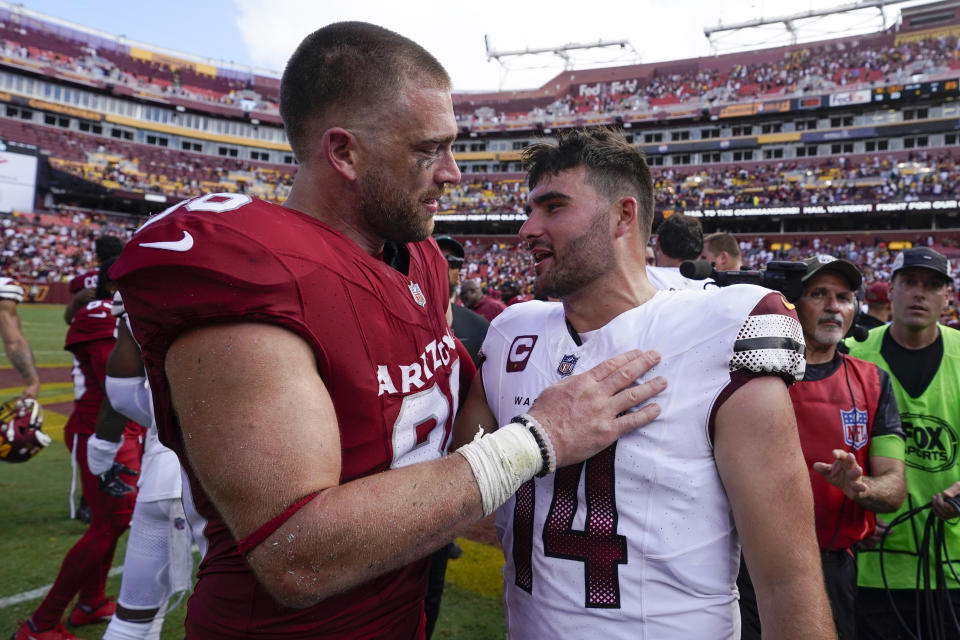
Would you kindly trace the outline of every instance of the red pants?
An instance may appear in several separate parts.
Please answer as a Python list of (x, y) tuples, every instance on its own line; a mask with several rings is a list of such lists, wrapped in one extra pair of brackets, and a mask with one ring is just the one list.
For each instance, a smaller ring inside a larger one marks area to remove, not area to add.
[[(129, 525), (136, 498), (136, 491), (120, 498), (113, 498), (99, 490), (99, 479), (87, 469), (87, 442), (90, 436), (85, 434), (76, 434), (69, 430), (65, 434), (65, 441), (74, 456), (79, 470), (83, 495), (91, 509), (92, 519), (88, 529), (67, 553), (53, 586), (31, 618), (39, 631), (57, 625), (74, 596), (79, 595), (78, 602), (96, 607), (105, 600), (105, 584), (118, 540)], [(138, 435), (125, 435), (124, 442), (116, 456), (116, 461), (139, 472), (142, 452), (142, 437)], [(136, 477), (124, 477), (129, 484), (136, 484)]]

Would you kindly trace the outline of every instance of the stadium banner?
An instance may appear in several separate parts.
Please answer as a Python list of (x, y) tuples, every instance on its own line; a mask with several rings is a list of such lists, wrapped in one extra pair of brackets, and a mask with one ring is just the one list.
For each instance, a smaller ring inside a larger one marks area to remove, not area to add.
[(719, 118), (725, 118), (751, 116), (756, 115), (758, 105), (755, 103), (749, 103), (745, 104), (739, 104), (727, 105), (720, 110)]
[(896, 84), (873, 88), (873, 102), (886, 102), (923, 99), (940, 95), (958, 95), (960, 88), (960, 81), (956, 79), (947, 79), (920, 83)]
[(757, 105), (757, 113), (789, 112), (791, 109), (791, 100), (787, 99), (787, 100), (764, 102)]
[(37, 156), (11, 152), (3, 145), (4, 150), (0, 150), (0, 212), (22, 211), (26, 212), (33, 211), (34, 207), (38, 160)]
[(860, 139), (877, 137), (877, 129), (874, 127), (858, 127), (849, 129), (805, 132), (801, 135), (801, 142), (806, 143), (812, 143), (836, 141)]
[(441, 213), (436, 216), (436, 222), (465, 222), (469, 221), (484, 222), (517, 221), (526, 221), (528, 217), (524, 214), (520, 213), (498, 213), (476, 214), (445, 214)]
[(792, 100), (792, 106), (793, 110), (817, 109), (823, 106), (825, 96), (808, 96), (810, 97), (796, 98)]
[(709, 218), (718, 217), (779, 216), (788, 215), (809, 215), (870, 213), (940, 211), (956, 211), (960, 205), (958, 199), (943, 199), (903, 202), (880, 202), (821, 205), (754, 207), (703, 209), (687, 209), (682, 212), (688, 216)]
[(31, 107), (40, 110), (52, 111), (79, 118), (98, 122), (103, 119), (103, 115), (98, 112), (72, 107), (35, 99), (31, 99), (26, 102)]
[(724, 139), (702, 142), (698, 141), (658, 144), (660, 145), (638, 145), (638, 149), (646, 155), (655, 155), (673, 153), (684, 153), (706, 151), (741, 149), (750, 149), (759, 147), (759, 136), (754, 136), (729, 139)]
[(636, 94), (640, 81), (637, 79), (625, 79), (627, 80), (613, 81), (608, 83), (602, 82), (588, 84), (584, 83), (577, 85), (577, 96), (582, 97), (596, 97), (608, 95)]
[(869, 90), (859, 90), (830, 94), (828, 98), (828, 105), (831, 107), (841, 107), (858, 104), (865, 104), (871, 102), (871, 94)]
[(898, 124), (887, 125), (882, 127), (881, 131), (884, 136), (897, 136), (922, 134), (926, 133), (947, 132), (957, 131), (960, 127), (960, 119), (954, 118), (947, 119), (925, 120), (916, 120)]

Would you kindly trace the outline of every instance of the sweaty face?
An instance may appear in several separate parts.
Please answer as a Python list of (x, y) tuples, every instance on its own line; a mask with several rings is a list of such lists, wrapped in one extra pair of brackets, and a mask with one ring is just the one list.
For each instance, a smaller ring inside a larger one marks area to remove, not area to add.
[(362, 219), (369, 229), (380, 238), (397, 242), (422, 241), (432, 233), (437, 206), (446, 184), (460, 182), (460, 173), (452, 154), (452, 145), (457, 129), (449, 91), (421, 88), (407, 84), (390, 113), (390, 127), (361, 134), (366, 159), (357, 178)]
[(890, 283), (888, 293), (892, 307), (893, 323), (909, 329), (920, 330), (931, 326), (939, 320), (948, 302), (950, 287), (948, 282), (938, 273), (928, 268), (907, 268), (897, 272)]
[(566, 297), (588, 286), (613, 269), (615, 262), (611, 229), (610, 205), (586, 180), (586, 171), (582, 166), (542, 178), (528, 197), (528, 219), (520, 230), (520, 235), (528, 242), (534, 258), (537, 278), (535, 284), (538, 294), (555, 298)]
[(805, 284), (803, 295), (796, 302), (797, 312), (808, 348), (815, 351), (826, 349), (835, 345), (844, 337), (852, 324), (856, 309), (855, 293), (850, 289), (850, 285), (844, 277), (832, 272), (826, 272), (815, 276)]

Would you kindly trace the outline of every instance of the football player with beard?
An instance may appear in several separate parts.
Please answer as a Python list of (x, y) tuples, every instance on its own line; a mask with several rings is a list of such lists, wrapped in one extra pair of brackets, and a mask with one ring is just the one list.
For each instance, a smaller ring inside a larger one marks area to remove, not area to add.
[[(105, 400), (106, 363), (113, 347), (116, 322), (111, 313), (111, 300), (115, 286), (107, 274), (109, 262), (101, 266), (95, 299), (81, 308), (74, 317), (67, 332), (65, 349), (72, 353), (76, 361), (74, 381), (76, 398), (73, 410), (64, 428), (64, 439), (71, 453), (75, 474), (79, 474), (82, 493), (91, 510), (92, 519), (87, 530), (68, 552), (49, 592), (29, 619), (22, 624), (13, 636), (15, 640), (58, 640), (76, 638), (60, 623), (63, 613), (76, 595), (77, 603), (69, 615), (69, 621), (74, 627), (109, 620), (117, 605), (105, 595), (106, 581), (118, 539), (128, 528), (136, 497), (135, 489), (130, 485), (140, 468), (143, 427), (131, 421), (123, 420), (122, 443), (116, 454), (116, 462), (108, 472), (97, 476), (87, 466), (87, 448), (100, 412), (112, 410)], [(128, 489), (110, 495), (100, 489), (107, 484)]]
[[(508, 422), (536, 425), (539, 417), (531, 415), (551, 385), (627, 349), (658, 349), (661, 361), (637, 380), (638, 385), (662, 376), (669, 385), (656, 399), (663, 411), (646, 427), (629, 432), (588, 460), (530, 480), (497, 511), (496, 526), (507, 559), (504, 571), (505, 614), (510, 638), (739, 638), (736, 580), (741, 542), (757, 587), (764, 624), (772, 638), (835, 639), (814, 535), (811, 493), (787, 388), (803, 375), (803, 335), (792, 306), (778, 293), (749, 284), (705, 291), (657, 290), (645, 276), (645, 252), (654, 211), (652, 180), (643, 156), (617, 132), (593, 130), (560, 133), (557, 144), (544, 142), (527, 147), (524, 154), (529, 170), (528, 218), (520, 230), (534, 257), (537, 292), (562, 302), (530, 302), (508, 308), (492, 322), (482, 349), (485, 357), (457, 423), (455, 444), (472, 438), (477, 424), (489, 429)], [(588, 420), (588, 407), (573, 407), (573, 418)]]
[(21, 399), (35, 399), (38, 393), (40, 382), (32, 351), (22, 331), (20, 320), (17, 310), (17, 305), (23, 301), (24, 291), (19, 282), (11, 278), (5, 277), (0, 277), (0, 337), (3, 341), (6, 356), (14, 368), (24, 380), (25, 386), (21, 394)]
[[(308, 35), (291, 58), (281, 80), (281, 115), (300, 165), (288, 201), (281, 207), (238, 194), (210, 194), (183, 202), (152, 218), (136, 233), (113, 268), (147, 372), (161, 441), (179, 454), (200, 514), (207, 518), (208, 550), (186, 615), (187, 638), (423, 638), (427, 556), (493, 510), (535, 473), (585, 458), (656, 415), (655, 406), (617, 417), (663, 388), (660, 382), (624, 388), (653, 363), (653, 355), (633, 350), (547, 392), (534, 412), (545, 425), (539, 431), (511, 424), (444, 457), (460, 393), (460, 373), (468, 360), (447, 325), (448, 277), (445, 259), (430, 235), (443, 186), (461, 179), (451, 148), (457, 132), (447, 72), (424, 48), (397, 34), (367, 23), (336, 23)], [(584, 405), (590, 418), (571, 421), (572, 407)]]

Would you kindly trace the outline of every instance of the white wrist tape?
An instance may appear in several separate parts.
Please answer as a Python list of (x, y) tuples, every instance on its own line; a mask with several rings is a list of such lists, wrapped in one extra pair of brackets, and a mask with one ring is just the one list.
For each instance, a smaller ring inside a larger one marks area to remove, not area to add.
[(87, 448), (87, 466), (91, 473), (95, 475), (99, 475), (109, 470), (113, 465), (117, 451), (121, 448), (123, 441), (113, 442), (101, 439), (98, 436), (94, 435), (88, 439)]
[(524, 482), (533, 478), (543, 467), (543, 457), (538, 444), (528, 428), (520, 424), (512, 423), (499, 428), (496, 432), (484, 435), (483, 430), (479, 430), (473, 441), (456, 450), (468, 460), (481, 492), (483, 512), (485, 516), (490, 514), (509, 499)]

